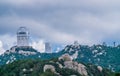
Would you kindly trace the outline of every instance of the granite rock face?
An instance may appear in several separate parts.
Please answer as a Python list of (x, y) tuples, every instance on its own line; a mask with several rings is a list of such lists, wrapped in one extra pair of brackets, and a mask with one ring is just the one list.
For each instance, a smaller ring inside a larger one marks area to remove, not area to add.
[(51, 70), (49, 71), (55, 72), (55, 67), (51, 65), (45, 65), (44, 68), (44, 72), (46, 72), (46, 70)]
[(83, 64), (73, 61), (72, 60), (69, 54), (65, 54), (63, 55), (58, 59), (63, 59), (64, 61), (64, 68), (72, 69), (76, 71), (82, 75), (87, 76), (88, 76), (88, 74), (86, 68)]

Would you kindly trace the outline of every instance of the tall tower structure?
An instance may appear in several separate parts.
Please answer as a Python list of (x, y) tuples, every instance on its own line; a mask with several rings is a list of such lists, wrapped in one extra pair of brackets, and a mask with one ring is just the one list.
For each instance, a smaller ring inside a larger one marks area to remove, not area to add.
[(48, 53), (52, 53), (52, 49), (50, 44), (51, 43), (47, 42), (45, 44), (45, 52)]
[(25, 46), (29, 46), (29, 33), (26, 27), (20, 27), (17, 32), (17, 45), (18, 47)]

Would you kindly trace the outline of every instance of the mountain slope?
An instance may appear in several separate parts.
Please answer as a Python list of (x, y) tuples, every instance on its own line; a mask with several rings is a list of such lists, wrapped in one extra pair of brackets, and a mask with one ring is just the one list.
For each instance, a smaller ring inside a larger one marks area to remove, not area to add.
[(33, 59), (21, 60), (12, 62), (12, 63), (4, 65), (0, 67), (0, 75), (7, 76), (114, 76), (114, 72), (113, 74), (111, 71), (104, 69), (99, 66), (96, 66), (91, 64), (87, 65), (89, 64), (78, 63), (72, 60), (70, 56), (67, 54), (62, 55), (61, 57), (54, 59), (47, 60)]
[(98, 65), (111, 69), (113, 71), (119, 71), (120, 69), (120, 64), (119, 66), (120, 62), (120, 46), (115, 47), (100, 45), (94, 45), (90, 47), (88, 46), (79, 46), (81, 45), (76, 46), (72, 45), (69, 45), (65, 47), (66, 48), (62, 50), (61, 53), (69, 53), (76, 61), (80, 62), (91, 63), (97, 65)]
[(4, 54), (0, 56), (0, 65), (7, 64), (13, 62), (15, 60), (30, 59), (39, 59), (39, 58), (43, 60), (59, 57), (66, 53), (70, 55), (72, 59), (78, 62), (91, 63), (97, 65), (99, 65), (106, 68), (110, 69), (110, 70), (119, 72), (120, 70), (120, 46), (115, 47), (103, 45), (95, 45), (91, 46), (81, 45), (78, 44), (78, 45), (71, 44), (73, 45), (68, 45), (61, 51), (57, 53), (40, 53), (36, 51), (38, 50), (36, 50), (31, 47), (27, 48), (23, 47), (13, 47), (9, 50), (4, 53)]

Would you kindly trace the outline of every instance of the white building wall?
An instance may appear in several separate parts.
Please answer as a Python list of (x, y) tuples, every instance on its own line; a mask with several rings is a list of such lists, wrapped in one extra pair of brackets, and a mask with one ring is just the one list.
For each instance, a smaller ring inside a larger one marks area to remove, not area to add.
[(52, 51), (51, 44), (48, 42), (46, 42), (45, 45), (45, 52), (48, 53), (52, 53)]
[(20, 27), (17, 33), (17, 46), (29, 46), (29, 34), (25, 27)]

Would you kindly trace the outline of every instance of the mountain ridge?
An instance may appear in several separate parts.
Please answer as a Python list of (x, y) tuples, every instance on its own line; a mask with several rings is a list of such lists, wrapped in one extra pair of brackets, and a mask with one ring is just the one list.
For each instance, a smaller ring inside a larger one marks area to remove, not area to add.
[[(119, 58), (120, 54), (120, 46), (112, 47), (113, 46), (97, 45), (90, 46), (82, 45), (76, 44), (78, 45), (71, 44), (73, 45), (67, 45), (64, 49), (57, 53), (41, 53), (36, 50), (35, 49), (31, 47), (27, 48), (19, 48), (19, 47), (15, 49), (14, 50), (13, 52), (9, 52), (9, 54), (7, 51), (3, 54), (0, 56), (0, 61), (1, 61), (0, 63), (1, 65), (10, 63), (14, 61), (15, 60), (28, 59), (32, 58), (30, 59), (38, 59), (40, 58), (44, 60), (58, 57), (62, 56), (62, 55), (67, 53), (68, 54), (70, 55), (72, 59), (78, 62), (90, 63), (94, 64), (98, 66), (99, 65), (103, 67), (107, 68), (113, 71), (119, 71), (120, 69), (120, 56)], [(19, 52), (14, 52), (17, 50)]]

